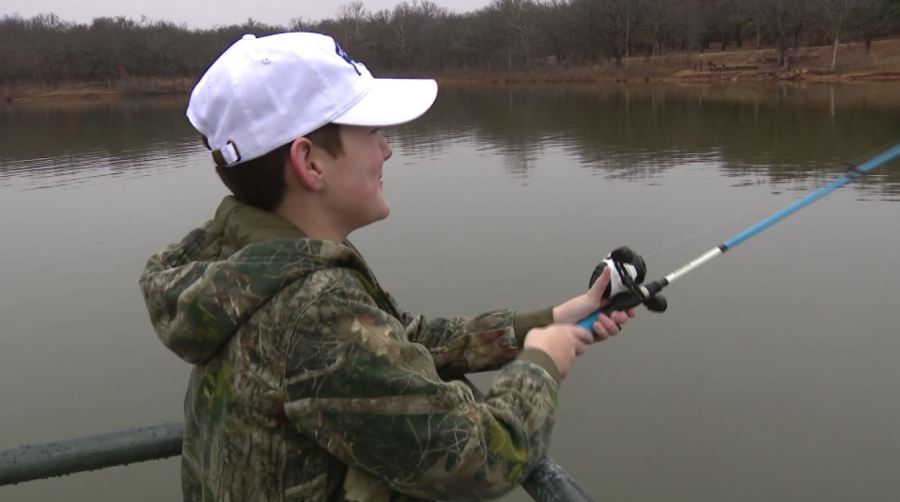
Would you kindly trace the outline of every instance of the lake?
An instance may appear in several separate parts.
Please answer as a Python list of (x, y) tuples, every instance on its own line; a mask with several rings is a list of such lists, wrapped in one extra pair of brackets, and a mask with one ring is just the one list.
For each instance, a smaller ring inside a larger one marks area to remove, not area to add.
[[(473, 315), (499, 306), (526, 309), (552, 305), (583, 291), (594, 265), (611, 249), (625, 244), (646, 256), (650, 278), (658, 278), (900, 140), (900, 87), (895, 85), (666, 86), (626, 85), (443, 88), (433, 109), (419, 121), (384, 131), (395, 153), (384, 169), (384, 190), (393, 211), (390, 218), (350, 236), (405, 310), (429, 315)], [(669, 287), (669, 312), (655, 315), (643, 309), (618, 337), (592, 347), (563, 384), (551, 453), (595, 499), (625, 501), (898, 500), (900, 467), (900, 324), (893, 318), (900, 310), (900, 166), (894, 163), (837, 192)], [(127, 101), (0, 105), (0, 305), (0, 403), (0, 448), (180, 420), (189, 367), (160, 344), (151, 327), (136, 283), (147, 257), (211, 217), (225, 191), (197, 137), (183, 117), (183, 99), (146, 99)], [(0, 499), (22, 501), (155, 501), (180, 499), (178, 458), (0, 488)], [(490, 373), (473, 378), (485, 390), (491, 383)], [(507, 500), (528, 500), (520, 489)]]

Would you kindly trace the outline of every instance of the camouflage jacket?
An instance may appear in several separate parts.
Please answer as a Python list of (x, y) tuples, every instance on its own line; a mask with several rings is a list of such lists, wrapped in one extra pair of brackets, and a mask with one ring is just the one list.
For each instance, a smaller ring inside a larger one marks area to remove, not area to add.
[[(186, 501), (284, 501), (478, 499), (498, 497), (519, 485), (546, 450), (556, 404), (555, 366), (543, 352), (518, 350), (527, 329), (551, 322), (550, 309), (523, 314), (501, 309), (472, 318), (426, 319), (401, 312), (388, 294), (384, 292), (357, 251), (350, 244), (309, 239), (284, 219), (226, 197), (213, 220), (151, 258), (139, 282), (155, 329), (163, 344), (194, 366), (185, 400), (186, 427), (182, 458), (182, 488)], [(477, 402), (465, 383), (445, 380), (453, 375), (502, 367), (484, 402)]]

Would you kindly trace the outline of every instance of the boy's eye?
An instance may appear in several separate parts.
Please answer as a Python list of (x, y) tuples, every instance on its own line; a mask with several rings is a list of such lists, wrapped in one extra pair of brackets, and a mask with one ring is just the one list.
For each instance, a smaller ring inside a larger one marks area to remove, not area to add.
[(371, 130), (371, 134), (375, 134), (380, 132), (381, 128), (374, 128)]

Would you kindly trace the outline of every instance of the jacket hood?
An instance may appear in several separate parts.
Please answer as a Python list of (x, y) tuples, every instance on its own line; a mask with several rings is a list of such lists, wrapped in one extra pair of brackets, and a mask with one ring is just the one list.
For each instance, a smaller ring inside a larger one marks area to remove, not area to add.
[(195, 364), (206, 362), (233, 336), (239, 327), (285, 287), (319, 269), (337, 266), (367, 269), (359, 254), (349, 245), (306, 238), (295, 226), (275, 215), (244, 204), (231, 197), (226, 197), (217, 211), (214, 219), (189, 233), (180, 243), (172, 245), (150, 258), (140, 279), (140, 285), (154, 329), (164, 345), (188, 362)]

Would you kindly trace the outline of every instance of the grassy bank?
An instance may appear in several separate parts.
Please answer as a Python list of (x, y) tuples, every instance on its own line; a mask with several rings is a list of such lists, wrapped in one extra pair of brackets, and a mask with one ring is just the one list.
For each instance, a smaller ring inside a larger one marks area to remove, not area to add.
[[(441, 83), (466, 85), (548, 83), (592, 83), (637, 81), (658, 82), (709, 83), (791, 81), (900, 81), (900, 39), (874, 41), (868, 54), (862, 42), (839, 45), (836, 70), (830, 71), (833, 46), (803, 47), (792, 54), (792, 67), (786, 71), (779, 65), (775, 48), (747, 48), (718, 51), (674, 53), (655, 57), (634, 57), (625, 59), (620, 67), (609, 61), (588, 66), (568, 67), (550, 66), (528, 71), (461, 71), (445, 72), (434, 75)], [(137, 96), (164, 95), (187, 96), (193, 84), (193, 79), (129, 78), (108, 82), (65, 83), (53, 86), (34, 83), (0, 87), (0, 105), (10, 105), (20, 101), (59, 100), (119, 99)]]

